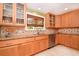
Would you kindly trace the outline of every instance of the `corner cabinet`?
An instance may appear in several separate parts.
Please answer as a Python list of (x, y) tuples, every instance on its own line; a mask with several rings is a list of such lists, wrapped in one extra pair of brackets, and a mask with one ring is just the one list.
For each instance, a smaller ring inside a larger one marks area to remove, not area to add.
[(6, 25), (11, 26), (12, 25), (13, 26), (18, 24), (21, 25), (25, 25), (25, 18), (26, 8), (26, 4), (14, 3), (0, 3), (0, 25)]
[(62, 34), (57, 34), (56, 37), (56, 44), (59, 44), (67, 46), (75, 49), (79, 50), (79, 36), (78, 35), (74, 35)]
[(55, 26), (55, 15), (54, 15), (51, 13), (46, 13), (45, 16), (45, 27), (48, 28), (54, 28)]

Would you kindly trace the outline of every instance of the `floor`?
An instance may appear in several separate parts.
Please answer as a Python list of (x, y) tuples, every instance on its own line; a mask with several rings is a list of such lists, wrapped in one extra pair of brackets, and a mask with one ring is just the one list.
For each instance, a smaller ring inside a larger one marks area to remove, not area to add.
[(66, 47), (62, 45), (59, 45), (54, 47), (44, 51), (33, 56), (79, 56), (79, 51), (68, 47)]

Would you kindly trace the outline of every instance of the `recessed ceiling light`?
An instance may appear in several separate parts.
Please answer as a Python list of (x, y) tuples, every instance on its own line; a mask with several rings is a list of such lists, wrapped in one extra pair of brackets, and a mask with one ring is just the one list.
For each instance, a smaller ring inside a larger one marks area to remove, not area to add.
[(66, 10), (68, 10), (68, 8), (63, 9)]
[(41, 10), (41, 8), (38, 8), (38, 10)]

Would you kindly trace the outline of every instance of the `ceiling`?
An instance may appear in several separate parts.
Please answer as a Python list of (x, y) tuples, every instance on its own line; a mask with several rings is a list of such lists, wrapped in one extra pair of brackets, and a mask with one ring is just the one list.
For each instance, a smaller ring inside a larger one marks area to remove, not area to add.
[[(33, 9), (38, 10), (45, 13), (47, 12), (51, 12), (56, 15), (62, 14), (67, 12), (70, 11), (74, 10), (79, 8), (79, 3), (27, 3), (27, 6)], [(68, 10), (63, 10), (66, 8), (68, 8)]]

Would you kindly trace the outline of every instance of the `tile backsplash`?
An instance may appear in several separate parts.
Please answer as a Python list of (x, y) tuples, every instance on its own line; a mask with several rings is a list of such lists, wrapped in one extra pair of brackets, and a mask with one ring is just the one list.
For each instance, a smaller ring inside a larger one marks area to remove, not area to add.
[[(21, 29), (17, 29), (14, 31), (6, 31), (6, 28), (4, 27), (0, 27), (0, 37), (5, 37), (5, 38), (18, 35), (37, 35), (38, 33), (41, 34), (55, 34), (55, 29), (51, 29), (39, 30), (27, 30)], [(9, 30), (11, 29), (10, 27)]]
[(79, 34), (79, 28), (72, 28), (70, 29), (59, 29), (58, 32), (59, 33), (71, 34)]
[[(11, 36), (22, 35), (37, 35), (38, 33), (41, 34), (54, 34), (58, 33), (71, 34), (79, 34), (79, 28), (74, 28), (62, 29), (54, 30), (56, 29), (47, 29), (41, 30), (43, 29), (39, 30), (40, 29), (36, 30), (38, 29), (34, 30), (25, 30), (22, 28), (16, 29), (15, 32), (13, 28), (10, 28), (6, 29), (7, 27), (6, 28), (2, 27), (0, 27), (0, 37), (6, 37), (6, 38)], [(8, 29), (9, 29), (9, 30), (8, 31)], [(13, 30), (10, 30), (11, 29)]]

